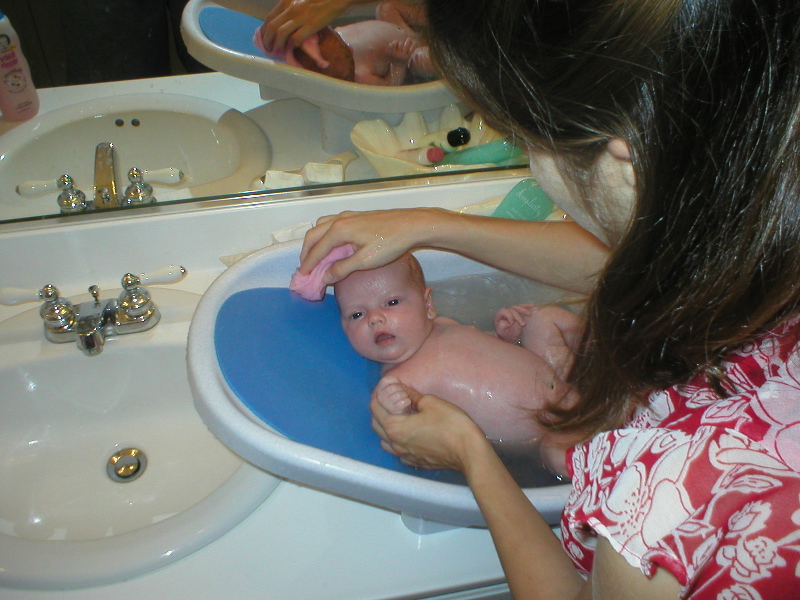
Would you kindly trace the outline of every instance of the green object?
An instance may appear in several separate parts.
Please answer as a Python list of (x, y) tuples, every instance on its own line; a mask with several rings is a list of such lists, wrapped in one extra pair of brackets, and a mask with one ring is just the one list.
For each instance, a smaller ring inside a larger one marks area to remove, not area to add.
[(506, 138), (495, 141), (452, 152), (446, 153), (443, 160), (436, 164), (472, 165), (477, 164), (498, 163), (502, 163), (518, 157), (523, 154), (522, 149)]
[(540, 221), (545, 219), (553, 212), (554, 205), (552, 201), (542, 190), (535, 179), (527, 178), (516, 184), (506, 195), (492, 214), (493, 217), (532, 221)]

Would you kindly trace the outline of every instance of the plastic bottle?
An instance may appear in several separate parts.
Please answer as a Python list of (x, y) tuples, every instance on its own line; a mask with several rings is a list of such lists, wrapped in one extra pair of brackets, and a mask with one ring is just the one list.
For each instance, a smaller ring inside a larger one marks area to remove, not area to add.
[(522, 180), (511, 189), (494, 211), (491, 216), (496, 217), (520, 220), (537, 221), (545, 220), (554, 210), (554, 205), (552, 201), (539, 186), (535, 179), (528, 178)]
[(33, 117), (39, 112), (39, 98), (31, 76), (29, 66), (22, 53), (18, 36), (8, 19), (0, 9), (0, 109), (4, 118), (11, 121), (22, 121)]
[(527, 159), (519, 147), (507, 138), (503, 138), (491, 142), (452, 152), (446, 153), (443, 160), (439, 164), (473, 165), (478, 164), (514, 164), (527, 162)]

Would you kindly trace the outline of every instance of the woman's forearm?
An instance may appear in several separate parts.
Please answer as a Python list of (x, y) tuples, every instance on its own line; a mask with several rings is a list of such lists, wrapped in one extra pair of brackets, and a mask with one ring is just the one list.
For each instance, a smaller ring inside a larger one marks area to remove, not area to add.
[(355, 255), (332, 264), (328, 272), (326, 283), (335, 283), (355, 270), (376, 268), (389, 263), (408, 250), (424, 247), (432, 247), (456, 252), (475, 260), (561, 288), (582, 293), (590, 292), (607, 258), (608, 250), (598, 239), (573, 222), (535, 222), (466, 215), (439, 208), (416, 208), (361, 212), (346, 212), (320, 219), (306, 235), (301, 255), (301, 272), (307, 274), (335, 247), (348, 243), (356, 247)]
[(588, 293), (593, 289), (596, 278), (606, 261), (609, 249), (591, 234), (573, 222), (535, 222), (466, 215), (448, 212), (447, 216), (440, 215), (432, 225), (421, 231), (427, 235), (421, 244), (454, 251), (473, 259), (558, 287), (582, 293)]
[(465, 475), (487, 523), (513, 596), (517, 600), (530, 599), (541, 600), (578, 598), (585, 583), (562, 548), (559, 540), (513, 479), (494, 451), (488, 443), (478, 443), (471, 452), (471, 456), (465, 463)]

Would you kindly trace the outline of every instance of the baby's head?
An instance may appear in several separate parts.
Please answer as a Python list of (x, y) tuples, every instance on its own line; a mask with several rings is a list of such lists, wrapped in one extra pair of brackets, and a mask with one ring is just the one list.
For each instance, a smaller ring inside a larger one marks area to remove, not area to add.
[(339, 307), (342, 327), (353, 348), (365, 358), (386, 364), (399, 364), (412, 357), (430, 335), (436, 315), (431, 296), (431, 289), (426, 287), (423, 272), (417, 260), (409, 252), (391, 263), (379, 268), (363, 271), (355, 271), (334, 286), (334, 291)]

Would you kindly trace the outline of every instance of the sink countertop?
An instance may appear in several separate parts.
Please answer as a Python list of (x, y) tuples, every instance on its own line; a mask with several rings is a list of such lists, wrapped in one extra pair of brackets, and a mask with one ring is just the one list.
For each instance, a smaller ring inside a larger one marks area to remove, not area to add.
[[(448, 594), (447, 599), (504, 598), (503, 574), (487, 530), (461, 528), (425, 536), (409, 532), (395, 513), (284, 481), (259, 509), (223, 537), (175, 564), (128, 581), (106, 586), (58, 592), (27, 591), (0, 588), (0, 600), (137, 600), (142, 597), (229, 600), (260, 598), (282, 600), (377, 600), (381, 598), (429, 598)], [(85, 223), (0, 230), (0, 286), (37, 288), (47, 282), (55, 283), (66, 297), (83, 292), (91, 282), (109, 289), (118, 287), (119, 277), (127, 270), (149, 271), (169, 263), (185, 264), (190, 275), (174, 287), (201, 294), (224, 268), (218, 257), (257, 249), (267, 243), (269, 232), (341, 210), (437, 204), (454, 208), (506, 193), (519, 178), (499, 178), (491, 181), (393, 189), (382, 192), (377, 202), (375, 193), (351, 192), (294, 202), (242, 207), (224, 207), (161, 215), (123, 215)], [(244, 112), (262, 104), (257, 85), (217, 73), (40, 90), (44, 110), (102, 95), (159, 91), (195, 95), (226, 103)], [(136, 257), (118, 243), (128, 235), (149, 242), (138, 248)], [(0, 320), (37, 305), (26, 304), (14, 307), (0, 307)], [(48, 255), (58, 254), (58, 264), (47, 262)]]

